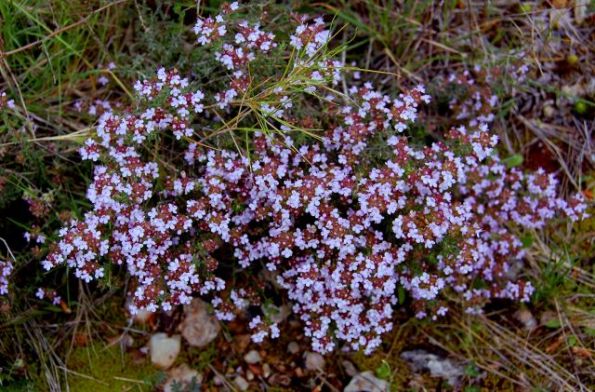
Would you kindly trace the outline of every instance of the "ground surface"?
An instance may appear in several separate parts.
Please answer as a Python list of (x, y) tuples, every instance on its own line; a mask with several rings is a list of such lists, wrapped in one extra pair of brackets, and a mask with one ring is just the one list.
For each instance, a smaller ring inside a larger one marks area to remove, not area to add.
[[(0, 389), (12, 391), (30, 390), (125, 391), (161, 389), (170, 374), (151, 365), (145, 348), (152, 333), (177, 331), (183, 310), (152, 317), (147, 323), (131, 323), (124, 309), (126, 272), (116, 271), (109, 282), (86, 287), (63, 271), (45, 275), (38, 266), (45, 246), (25, 241), (23, 232), (41, 233), (57, 229), (59, 222), (88, 208), (83, 196), (91, 174), (90, 165), (81, 164), (76, 152), (82, 136), (90, 130), (103, 101), (127, 103), (134, 80), (151, 74), (160, 65), (175, 67), (184, 74), (201, 62), (201, 54), (191, 50), (194, 38), (189, 32), (197, 16), (195, 1), (123, 0), (114, 1), (8, 0), (0, 2), (0, 89), (14, 99), (18, 108), (14, 115), (0, 114), (0, 256), (17, 260), (10, 297), (0, 303)], [(200, 373), (203, 390), (242, 389), (241, 376), (252, 390), (342, 390), (357, 372), (367, 371), (388, 382), (393, 390), (528, 390), (592, 390), (595, 386), (595, 288), (594, 246), (595, 220), (591, 218), (576, 225), (558, 222), (526, 236), (528, 250), (524, 273), (538, 289), (530, 304), (491, 303), (480, 317), (454, 311), (437, 322), (417, 320), (405, 308), (396, 315), (396, 329), (385, 338), (382, 348), (369, 357), (360, 353), (337, 353), (325, 358), (322, 370), (307, 365), (309, 343), (293, 315), (285, 320), (287, 333), (279, 340), (257, 345), (250, 342), (246, 319), (227, 324), (214, 341), (201, 349), (184, 345), (175, 365), (186, 364)], [(443, 96), (427, 109), (427, 128), (419, 129), (417, 137), (425, 138), (447, 120), (441, 105), (454, 97), (440, 89), (440, 80), (452, 72), (527, 64), (530, 70), (522, 83), (504, 74), (489, 86), (502, 99), (492, 126), (503, 141), (503, 155), (527, 169), (542, 167), (559, 175), (565, 195), (579, 191), (592, 200), (594, 188), (594, 73), (593, 48), (595, 25), (592, 3), (576, 0), (518, 2), (448, 1), (376, 1), (343, 1), (327, 2), (296, 1), (288, 5), (252, 2), (245, 8), (254, 14), (266, 12), (269, 20), (279, 23), (288, 10), (322, 15), (335, 25), (347, 61), (379, 72), (369, 77), (389, 91), (423, 81), (433, 95)], [(56, 287), (63, 300), (55, 305), (34, 297), (38, 287)], [(218, 2), (202, 2), (201, 13), (218, 8)], [(261, 360), (248, 364), (245, 356), (255, 349)], [(412, 352), (422, 356), (417, 362), (411, 359)]]

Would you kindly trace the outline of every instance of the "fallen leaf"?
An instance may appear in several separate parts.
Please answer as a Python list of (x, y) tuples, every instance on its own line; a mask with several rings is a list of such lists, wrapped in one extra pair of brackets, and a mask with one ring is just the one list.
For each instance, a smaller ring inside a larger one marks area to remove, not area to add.
[(545, 350), (548, 354), (553, 352), (557, 350), (560, 346), (564, 340), (562, 337), (563, 336), (560, 336), (553, 342), (548, 345)]
[(572, 352), (580, 357), (585, 358), (590, 358), (593, 356), (592, 355), (591, 351), (585, 348), (576, 346), (571, 348)]
[(88, 335), (85, 333), (76, 333), (74, 336), (74, 345), (78, 347), (83, 347), (87, 345), (88, 343)]
[(262, 375), (262, 369), (260, 366), (252, 364), (249, 364), (248, 367), (253, 374), (254, 372), (254, 375), (258, 376)]
[(551, 0), (551, 4), (553, 8), (559, 9), (566, 8), (568, 5), (568, 1), (566, 0)]
[(72, 313), (72, 311), (64, 301), (60, 301), (60, 306), (63, 312), (68, 314)]
[(235, 336), (234, 341), (237, 352), (242, 353), (246, 351), (246, 349), (250, 343), (251, 342), (251, 338), (249, 334), (241, 334), (243, 335), (239, 335)]

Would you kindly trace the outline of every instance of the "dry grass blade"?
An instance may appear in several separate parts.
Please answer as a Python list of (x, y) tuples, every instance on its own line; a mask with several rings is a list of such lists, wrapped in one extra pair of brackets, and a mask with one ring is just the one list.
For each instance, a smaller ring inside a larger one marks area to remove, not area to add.
[(117, 0), (95, 10), (80, 20), (67, 26), (58, 29), (50, 33), (42, 39), (40, 39), (18, 48), (7, 52), (0, 51), (0, 58), (7, 57), (32, 48), (41, 44), (48, 40), (89, 21), (91, 17), (108, 9), (115, 6), (126, 2), (130, 0)]
[(569, 165), (564, 153), (562, 152), (560, 147), (556, 145), (548, 135), (544, 132), (542, 127), (538, 125), (533, 121), (531, 121), (522, 116), (517, 116), (518, 119), (538, 137), (540, 141), (542, 141), (555, 156), (562, 170), (566, 176), (567, 181), (571, 183), (575, 189), (580, 189), (579, 185), (575, 179), (577, 177), (575, 173), (573, 173), (569, 167)]
[(57, 354), (40, 327), (33, 321), (24, 324), (23, 329), (29, 338), (31, 345), (35, 350), (41, 366), (43, 375), (44, 375), (50, 392), (63, 392), (61, 372), (65, 365)]
[[(486, 329), (490, 340), (494, 342), (501, 352), (521, 363), (527, 368), (539, 374), (543, 380), (532, 380), (536, 387), (544, 380), (549, 384), (555, 385), (556, 390), (573, 391), (587, 391), (590, 389), (580, 381), (577, 377), (562, 366), (551, 356), (543, 352), (526, 340), (513, 333), (508, 329), (486, 317), (482, 317), (481, 323)], [(510, 374), (515, 374), (512, 368)], [(474, 334), (473, 330), (468, 332)]]

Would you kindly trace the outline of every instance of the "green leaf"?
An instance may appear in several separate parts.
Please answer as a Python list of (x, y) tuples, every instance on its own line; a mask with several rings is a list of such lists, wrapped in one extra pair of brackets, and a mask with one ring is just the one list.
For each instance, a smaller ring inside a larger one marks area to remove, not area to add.
[(545, 325), (547, 328), (556, 329), (560, 328), (561, 326), (560, 320), (556, 318), (553, 318), (545, 323)]
[(402, 305), (405, 303), (406, 294), (405, 290), (403, 286), (399, 286), (398, 289), (398, 303)]
[(587, 106), (585, 102), (581, 100), (576, 102), (574, 107), (575, 111), (579, 114), (585, 114), (587, 111)]
[(526, 236), (521, 237), (521, 242), (523, 246), (523, 248), (529, 248), (534, 243), (534, 239), (532, 235), (530, 234), (524, 235)]
[(392, 374), (390, 366), (386, 360), (383, 360), (381, 364), (376, 370), (376, 376), (380, 378), (385, 380), (389, 380)]
[(464, 370), (466, 375), (470, 377), (478, 377), (480, 374), (480, 372), (474, 362), (472, 362), (467, 365), (466, 365)]
[(523, 156), (519, 154), (515, 154), (513, 155), (508, 157), (502, 161), (509, 168), (517, 167), (523, 164)]
[(522, 13), (528, 13), (532, 11), (532, 4), (528, 3), (521, 3), (519, 6), (519, 11)]
[(484, 289), (488, 287), (488, 285), (485, 280), (478, 278), (473, 281), (472, 286), (475, 289)]

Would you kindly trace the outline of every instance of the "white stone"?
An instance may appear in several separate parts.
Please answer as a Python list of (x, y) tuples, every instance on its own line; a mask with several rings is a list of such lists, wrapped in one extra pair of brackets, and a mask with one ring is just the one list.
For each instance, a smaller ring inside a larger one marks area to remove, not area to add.
[(324, 369), (325, 365), (325, 361), (323, 356), (320, 354), (311, 352), (307, 352), (305, 355), (305, 365), (306, 369), (311, 370), (320, 370)]
[(522, 323), (524, 328), (529, 331), (530, 331), (536, 328), (538, 324), (537, 320), (535, 318), (532, 314), (528, 309), (520, 309), (516, 312), (515, 312), (514, 316), (518, 321)]
[(263, 376), (264, 378), (268, 378), (271, 374), (271, 368), (269, 364), (267, 363), (265, 363), (262, 367), (263, 372)]
[(247, 380), (240, 376), (237, 376), (234, 380), (235, 385), (237, 386), (239, 390), (244, 391), (248, 390), (249, 386), (249, 384)]
[(293, 341), (289, 343), (287, 349), (290, 354), (295, 354), (299, 352), (300, 348), (297, 342)]
[[(155, 313), (156, 312), (151, 312), (143, 309), (139, 309), (136, 313), (131, 315), (132, 321), (137, 324), (142, 325), (144, 325), (148, 323), (150, 319), (154, 317)], [(127, 297), (125, 307), (130, 310), (132, 303), (132, 297)]]
[(546, 118), (552, 118), (555, 114), (555, 110), (553, 106), (549, 105), (545, 105), (543, 108), (543, 113)]
[(171, 337), (164, 333), (157, 333), (151, 336), (149, 344), (150, 355), (152, 363), (161, 368), (166, 369), (170, 367), (175, 361), (180, 351), (181, 345), (181, 339), (180, 335), (173, 335)]
[(208, 312), (208, 308), (206, 303), (196, 297), (190, 304), (184, 307), (185, 317), (183, 321), (180, 325), (182, 335), (188, 342), (191, 346), (200, 347), (206, 346), (216, 338), (220, 330), (220, 325), (217, 319)]
[(421, 349), (415, 349), (417, 350), (406, 351), (401, 353), (401, 358), (408, 362), (416, 373), (428, 369), (433, 377), (440, 377), (446, 379), (450, 385), (454, 387), (458, 385), (459, 378), (464, 375), (464, 367), (459, 363), (451, 359), (437, 355)]
[(183, 364), (174, 368), (173, 368), (168, 372), (169, 376), (163, 388), (165, 392), (174, 392), (174, 384), (178, 386), (178, 390), (186, 390), (192, 385), (200, 386), (202, 380), (202, 376), (196, 370), (192, 369), (186, 364)]
[(349, 377), (354, 377), (358, 373), (356, 368), (352, 362), (345, 360), (343, 362), (342, 360), (342, 365), (347, 375), (351, 376)]
[(215, 375), (213, 379), (213, 383), (217, 386), (221, 386), (225, 384), (225, 379), (219, 375)]
[(140, 310), (133, 316), (133, 320), (136, 324), (143, 325), (147, 324), (148, 321), (153, 317), (154, 313), (146, 310)]
[(358, 374), (352, 378), (349, 384), (345, 387), (344, 392), (360, 392), (364, 391), (369, 392), (389, 392), (389, 384), (384, 380), (375, 377), (371, 371), (367, 371)]
[(259, 353), (255, 350), (252, 350), (248, 352), (244, 357), (245, 362), (249, 364), (254, 364), (259, 363), (262, 359)]

